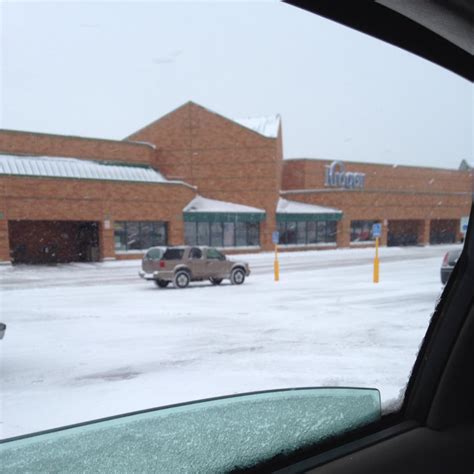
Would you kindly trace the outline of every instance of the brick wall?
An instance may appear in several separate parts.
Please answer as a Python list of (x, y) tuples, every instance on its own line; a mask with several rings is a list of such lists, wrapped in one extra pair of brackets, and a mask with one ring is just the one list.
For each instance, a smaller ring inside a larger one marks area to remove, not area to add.
[(112, 161), (145, 164), (151, 164), (154, 158), (155, 150), (149, 145), (120, 141), (76, 137), (7, 130), (0, 130), (0, 152), (3, 153), (69, 157), (99, 160), (104, 161)]
[[(402, 166), (348, 162), (344, 162), (345, 171), (365, 173), (365, 190), (383, 191), (381, 190), (405, 191), (430, 192), (440, 193), (447, 192), (474, 191), (474, 173), (470, 171), (464, 171), (424, 167)], [(282, 189), (286, 190), (307, 189), (324, 189), (325, 167), (333, 162), (326, 160), (296, 159), (294, 160), (285, 160), (283, 165), (284, 173), (282, 184)]]
[[(115, 220), (160, 220), (169, 222), (169, 243), (174, 244), (182, 243), (183, 236), (182, 210), (195, 196), (195, 191), (187, 186), (179, 184), (158, 184), (57, 179), (8, 177), (0, 179), (0, 188), (2, 192), (0, 207), (3, 217), (0, 221), (0, 260), (9, 260), (8, 232), (2, 231), (3, 228), (8, 229), (6, 222), (15, 220), (58, 221), (90, 221), (99, 222), (99, 230), (101, 253), (102, 258), (115, 257), (113, 228)], [(104, 225), (105, 220), (111, 222), (108, 230)]]
[(281, 130), (278, 138), (268, 138), (233, 122), (196, 104), (190, 102), (132, 135), (128, 139), (144, 141), (155, 144), (157, 149), (155, 159), (156, 167), (170, 179), (180, 179), (198, 187), (199, 194), (209, 198), (248, 205), (266, 210), (267, 218), (261, 225), (261, 243), (263, 248), (268, 249), (272, 248), (271, 233), (275, 228), (275, 210), (281, 182), (282, 150)]
[[(350, 220), (391, 220), (395, 229), (399, 220), (412, 220), (417, 222), (408, 225), (417, 228), (423, 241), (429, 238), (431, 222), (444, 221), (458, 222), (461, 217), (469, 214), (474, 186), (473, 172), (415, 167), (352, 163), (345, 163), (347, 171), (366, 173), (365, 190), (328, 189), (324, 187), (325, 166), (332, 163), (327, 160), (284, 160), (281, 128), (276, 138), (268, 138), (196, 104), (189, 102), (135, 133), (123, 141), (92, 139), (35, 133), (0, 130), (0, 152), (60, 156), (148, 164), (155, 167), (169, 179), (179, 179), (198, 187), (197, 192), (206, 197), (266, 209), (267, 217), (260, 229), (262, 248), (268, 250), (272, 248), (271, 233), (276, 227), (275, 210), (281, 187), (286, 199), (342, 209), (345, 217), (338, 224), (338, 246), (350, 245)], [(169, 222), (169, 243), (183, 244), (182, 209), (197, 193), (184, 184), (151, 184), (77, 180), (0, 177), (0, 261), (9, 259), (8, 220), (78, 220), (99, 222), (101, 258), (115, 257), (113, 224), (114, 220), (163, 220)], [(384, 233), (381, 244), (386, 243), (387, 237)], [(148, 142), (143, 145), (132, 141)], [(110, 228), (104, 225), (110, 220)]]

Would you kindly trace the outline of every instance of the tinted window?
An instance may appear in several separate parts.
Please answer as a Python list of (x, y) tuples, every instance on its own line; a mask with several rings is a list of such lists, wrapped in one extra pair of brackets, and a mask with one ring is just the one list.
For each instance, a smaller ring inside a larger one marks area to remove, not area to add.
[(120, 251), (135, 250), (140, 250), (147, 249), (153, 246), (167, 245), (167, 222), (140, 221), (132, 222), (116, 221), (114, 225), (115, 241), (115, 249)]
[(154, 260), (152, 261), (160, 260), (163, 254), (163, 251), (160, 249), (150, 249), (146, 254), (146, 259), (149, 260)]
[(217, 250), (213, 248), (211, 248), (207, 250), (207, 258), (210, 259), (217, 259), (221, 260), (225, 259), (224, 255), (222, 254)]
[(202, 258), (202, 253), (201, 249), (195, 247), (191, 249), (190, 252), (189, 258), (192, 259), (198, 259)]
[(181, 260), (183, 257), (184, 253), (184, 249), (170, 248), (168, 249), (167, 249), (163, 256), (163, 260)]

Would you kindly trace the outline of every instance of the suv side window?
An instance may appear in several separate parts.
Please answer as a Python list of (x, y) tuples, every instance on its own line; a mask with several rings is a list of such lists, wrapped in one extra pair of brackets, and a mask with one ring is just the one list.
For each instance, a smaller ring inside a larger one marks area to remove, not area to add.
[(200, 248), (195, 247), (190, 250), (189, 258), (192, 259), (201, 259), (202, 257), (202, 252)]
[(183, 258), (184, 250), (185, 249), (168, 248), (165, 252), (163, 256), (163, 260), (180, 260)]
[(209, 248), (207, 251), (207, 257), (208, 259), (225, 260), (225, 256), (217, 250), (213, 248)]

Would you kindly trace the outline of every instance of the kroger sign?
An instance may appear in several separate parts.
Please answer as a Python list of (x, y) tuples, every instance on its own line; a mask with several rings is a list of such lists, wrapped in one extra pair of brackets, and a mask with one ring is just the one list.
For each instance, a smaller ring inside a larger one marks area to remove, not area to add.
[(355, 172), (346, 172), (343, 162), (339, 161), (335, 161), (330, 165), (325, 165), (325, 186), (330, 187), (342, 187), (350, 189), (364, 188), (365, 182), (365, 173)]

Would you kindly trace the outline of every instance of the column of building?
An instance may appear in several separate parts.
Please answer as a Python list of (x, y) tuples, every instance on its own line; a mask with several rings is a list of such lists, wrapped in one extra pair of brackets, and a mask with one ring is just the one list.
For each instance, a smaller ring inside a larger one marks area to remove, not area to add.
[(9, 241), (8, 222), (5, 217), (4, 213), (0, 211), (0, 264), (6, 264), (10, 263), (10, 248)]

